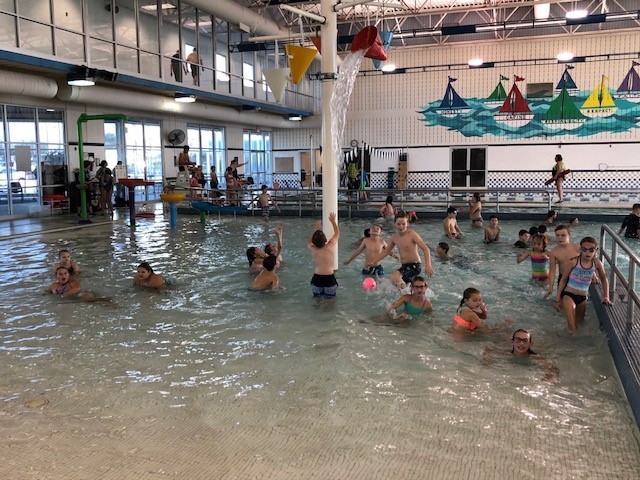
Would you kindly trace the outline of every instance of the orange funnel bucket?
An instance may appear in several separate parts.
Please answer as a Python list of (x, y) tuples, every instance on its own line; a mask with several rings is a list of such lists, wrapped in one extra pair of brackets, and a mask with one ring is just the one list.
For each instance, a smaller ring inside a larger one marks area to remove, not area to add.
[(285, 45), (286, 51), (289, 58), (289, 66), (291, 70), (291, 79), (294, 84), (298, 84), (311, 64), (317, 53), (317, 49), (291, 45)]
[(372, 26), (368, 26), (361, 30), (356, 36), (352, 44), (351, 49), (353, 52), (361, 50), (366, 50), (365, 57), (377, 60), (385, 61), (387, 57), (381, 38), (376, 27)]

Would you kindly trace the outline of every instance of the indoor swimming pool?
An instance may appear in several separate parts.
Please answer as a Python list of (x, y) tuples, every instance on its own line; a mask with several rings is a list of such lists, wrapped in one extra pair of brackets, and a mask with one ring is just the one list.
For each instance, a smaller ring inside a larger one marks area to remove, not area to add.
[[(483, 245), (481, 231), (460, 220), (465, 237), (451, 247), (452, 261), (433, 257), (434, 277), (426, 280), (433, 292), (433, 312), (415, 319), (405, 329), (369, 323), (400, 295), (384, 278), (376, 290), (366, 291), (361, 287), (363, 256), (343, 266), (369, 222), (365, 219), (341, 220), (339, 288), (335, 303), (312, 300), (309, 283), (313, 271), (306, 245), (316, 219), (284, 218), (283, 266), (278, 270), (282, 290), (253, 293), (245, 249), (274, 241), (275, 222), (266, 223), (256, 218), (209, 217), (204, 225), (196, 217), (180, 216), (177, 230), (169, 229), (168, 218), (157, 216), (130, 229), (125, 221), (73, 231), (26, 236), (2, 241), (0, 335), (2, 422), (0, 437), (1, 479), (171, 478), (184, 479), (492, 479), (513, 477), (531, 479), (634, 479), (640, 470), (640, 438), (592, 306), (588, 306), (586, 324), (570, 337), (563, 315), (554, 311), (541, 286), (530, 283), (530, 263), (516, 264), (517, 231), (540, 222), (504, 221), (500, 244)], [(466, 287), (478, 287), (486, 301), (489, 325), (513, 318), (515, 327), (531, 331), (535, 349), (560, 369), (553, 381), (544, 381), (544, 370), (497, 357), (487, 362), (483, 355), (487, 346), (508, 351), (510, 334), (479, 334), (460, 340), (447, 331)], [(54, 279), (53, 265), (61, 248), (68, 248), (81, 267), (82, 287), (112, 301), (92, 303), (61, 299), (42, 293)], [(145, 260), (175, 288), (159, 292), (131, 287), (135, 268)], [(421, 220), (412, 226), (432, 248), (442, 239), (441, 220)], [(574, 242), (589, 234), (599, 239), (599, 225), (582, 223), (572, 230)], [(383, 259), (387, 277), (399, 264), (394, 258)], [(392, 230), (384, 225), (383, 237), (388, 239)]]

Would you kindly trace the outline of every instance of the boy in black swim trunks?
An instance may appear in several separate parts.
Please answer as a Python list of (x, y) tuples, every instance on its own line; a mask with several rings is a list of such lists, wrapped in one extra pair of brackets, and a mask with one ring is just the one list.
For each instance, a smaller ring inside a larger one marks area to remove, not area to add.
[(332, 211), (329, 215), (329, 220), (333, 228), (333, 235), (328, 242), (323, 230), (321, 221), (316, 221), (316, 228), (312, 235), (307, 241), (307, 245), (312, 255), (315, 265), (314, 274), (311, 281), (311, 287), (314, 298), (321, 298), (330, 299), (335, 298), (337, 292), (338, 284), (334, 274), (334, 268), (336, 251), (336, 247), (340, 233), (336, 220), (336, 214)]
[(409, 284), (413, 278), (421, 273), (421, 259), (418, 249), (422, 250), (425, 258), (425, 264), (424, 271), (429, 277), (433, 277), (433, 271), (431, 265), (430, 251), (427, 245), (415, 231), (408, 229), (408, 219), (406, 213), (402, 212), (397, 214), (395, 221), (396, 232), (391, 237), (387, 246), (376, 259), (367, 263), (366, 267), (370, 267), (374, 265), (390, 254), (394, 247), (397, 245), (402, 266), (390, 276), (391, 282), (400, 288), (405, 288), (406, 284)]

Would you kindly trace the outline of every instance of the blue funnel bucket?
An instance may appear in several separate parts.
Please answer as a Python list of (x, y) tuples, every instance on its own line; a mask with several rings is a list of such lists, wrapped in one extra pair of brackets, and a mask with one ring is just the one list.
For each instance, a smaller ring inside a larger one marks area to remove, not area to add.
[[(385, 51), (387, 51), (389, 47), (393, 37), (393, 32), (384, 31), (380, 31), (379, 34), (382, 41), (383, 47)], [(383, 61), (374, 59), (373, 63), (376, 69), (380, 69), (382, 62)]]

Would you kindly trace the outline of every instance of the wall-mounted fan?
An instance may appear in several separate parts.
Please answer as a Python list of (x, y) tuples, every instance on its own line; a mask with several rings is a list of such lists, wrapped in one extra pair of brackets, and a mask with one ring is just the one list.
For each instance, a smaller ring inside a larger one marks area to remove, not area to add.
[(183, 143), (186, 137), (185, 132), (179, 129), (175, 129), (168, 133), (168, 140), (173, 146)]

